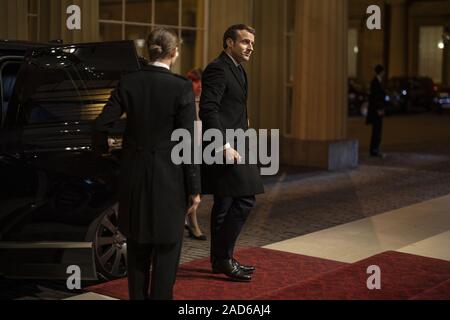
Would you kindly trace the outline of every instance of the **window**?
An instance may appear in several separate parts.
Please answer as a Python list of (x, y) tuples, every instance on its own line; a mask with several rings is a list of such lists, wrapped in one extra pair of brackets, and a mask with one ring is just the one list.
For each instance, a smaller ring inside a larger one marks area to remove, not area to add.
[(421, 27), (419, 33), (419, 76), (426, 76), (432, 78), (435, 83), (442, 83), (443, 67), (443, 41), (442, 36), (445, 29), (441, 26), (428, 26), (424, 27)]
[(39, 18), (40, 14), (40, 0), (28, 0), (28, 38), (30, 41), (39, 42), (40, 24)]
[(8, 109), (9, 103), (11, 100), (16, 79), (18, 71), (20, 67), (20, 62), (8, 61), (0, 66), (1, 102), (0, 127), (3, 127), (4, 120)]
[(293, 97), (294, 74), (295, 70), (295, 26), (296, 4), (296, 0), (285, 0), (285, 33), (285, 69), (284, 84), (285, 82), (284, 91), (284, 135), (290, 135), (292, 131), (292, 119)]
[(121, 40), (134, 40), (139, 55), (148, 58), (146, 47), (146, 37), (155, 27), (162, 26), (170, 27), (177, 31), (181, 40), (180, 53), (180, 57), (172, 70), (185, 76), (189, 70), (202, 67), (207, 64), (205, 52), (207, 39), (206, 18), (207, 8), (209, 0), (99, 0), (100, 22), (100, 41)]

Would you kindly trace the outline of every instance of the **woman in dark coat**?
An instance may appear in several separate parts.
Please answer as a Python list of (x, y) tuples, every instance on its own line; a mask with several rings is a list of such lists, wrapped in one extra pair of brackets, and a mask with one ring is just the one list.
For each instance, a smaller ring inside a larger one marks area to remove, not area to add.
[(171, 150), (178, 143), (170, 141), (173, 131), (179, 128), (187, 129), (193, 138), (195, 114), (195, 102), (191, 82), (187, 79), (171, 73), (170, 68), (178, 56), (178, 37), (172, 30), (161, 28), (153, 31), (148, 38), (150, 65), (143, 67), (140, 71), (124, 76), (100, 115), (95, 122), (96, 142), (102, 134), (104, 142), (109, 128), (126, 112), (127, 117), (123, 143), (119, 197), (119, 229), (127, 238), (127, 256), (128, 278), (130, 299), (147, 299), (149, 295), (150, 265), (152, 269), (150, 299), (172, 299), (172, 292), (180, 256), (185, 214), (194, 211), (200, 202), (200, 175), (198, 166), (186, 164), (176, 166), (171, 159)]

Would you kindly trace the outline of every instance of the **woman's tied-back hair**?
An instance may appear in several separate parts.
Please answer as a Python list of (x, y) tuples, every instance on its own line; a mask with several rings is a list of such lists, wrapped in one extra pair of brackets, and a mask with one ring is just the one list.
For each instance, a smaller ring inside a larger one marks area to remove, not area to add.
[(177, 35), (175, 31), (171, 29), (167, 28), (157, 28), (149, 34), (147, 41), (147, 45), (149, 56), (150, 63), (151, 62), (167, 58), (171, 54), (173, 50), (179, 46), (179, 40)]

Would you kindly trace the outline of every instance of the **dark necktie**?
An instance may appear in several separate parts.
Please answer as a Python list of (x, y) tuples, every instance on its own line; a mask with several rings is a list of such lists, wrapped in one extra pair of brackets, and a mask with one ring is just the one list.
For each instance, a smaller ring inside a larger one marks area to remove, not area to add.
[(240, 73), (242, 81), (243, 81), (244, 86), (246, 86), (246, 80), (245, 73), (243, 69), (242, 65), (238, 65), (237, 67)]

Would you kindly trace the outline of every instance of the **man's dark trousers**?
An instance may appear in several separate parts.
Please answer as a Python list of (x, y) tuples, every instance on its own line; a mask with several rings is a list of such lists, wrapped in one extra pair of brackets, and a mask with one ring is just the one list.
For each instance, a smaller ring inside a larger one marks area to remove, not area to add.
[[(138, 243), (128, 238), (127, 243), (127, 252), (129, 295), (131, 300), (169, 300), (173, 299), (173, 294), (172, 289), (176, 279), (176, 273), (181, 251), (181, 241), (173, 244), (144, 244)], [(152, 275), (151, 288), (149, 294), (150, 266), (152, 269), (151, 273)]]
[(382, 138), (383, 122), (383, 118), (381, 117), (376, 117), (373, 119), (372, 126), (372, 134), (370, 147), (370, 151), (371, 155), (378, 155), (380, 152), (380, 146)]
[(214, 203), (211, 216), (211, 262), (219, 260), (228, 260), (233, 258), (233, 253), (236, 241), (244, 224), (255, 205), (255, 196), (239, 197), (223, 197), (214, 195)]

